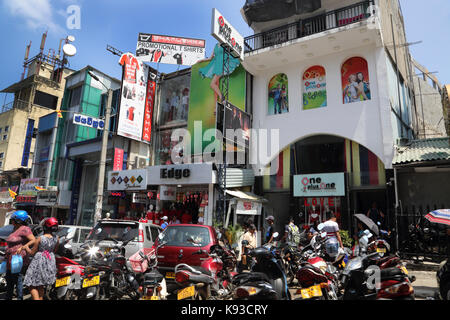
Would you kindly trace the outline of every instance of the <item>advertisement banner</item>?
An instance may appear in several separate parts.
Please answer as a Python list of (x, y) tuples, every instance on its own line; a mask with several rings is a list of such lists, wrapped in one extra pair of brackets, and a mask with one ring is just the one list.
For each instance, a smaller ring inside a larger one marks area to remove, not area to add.
[(31, 119), (28, 119), (27, 131), (26, 132), (26, 137), (24, 145), (23, 154), (21, 164), (21, 166), (28, 167), (30, 152), (31, 145), (33, 134), (35, 120)]
[(286, 74), (282, 73), (276, 75), (269, 81), (268, 88), (268, 115), (280, 114), (289, 112), (288, 96), (288, 78)]
[(212, 13), (211, 35), (217, 40), (221, 43), (229, 46), (234, 57), (238, 58), (242, 61), (244, 58), (244, 38), (222, 15), (217, 9), (213, 8)]
[(320, 66), (313, 66), (308, 69), (304, 72), (302, 81), (303, 87), (303, 109), (306, 110), (318, 108), (327, 106), (326, 78), (326, 72), (324, 68)]
[(37, 196), (37, 194), (38, 190), (35, 188), (40, 186), (40, 179), (38, 178), (33, 178), (31, 179), (22, 179), (21, 178), (19, 195), (30, 196)]
[[(228, 143), (235, 143), (241, 147), (248, 148), (250, 139), (250, 115), (245, 112), (241, 110), (237, 107), (230, 103), (227, 103), (224, 111), (224, 105), (218, 102), (218, 112), (222, 113), (224, 112), (225, 130), (230, 129), (234, 130), (242, 130), (240, 135), (236, 132), (236, 136), (232, 137), (235, 139), (230, 141), (226, 135), (226, 130), (224, 137)], [(218, 130), (221, 131), (223, 130), (223, 122), (218, 122)]]
[(103, 130), (104, 128), (104, 120), (96, 118), (86, 115), (75, 113), (73, 118), (73, 122), (74, 124), (83, 126), (96, 129)]
[[(188, 124), (188, 130), (191, 136), (192, 145), (191, 152), (194, 155), (196, 150), (202, 151), (213, 141), (203, 141), (203, 135), (207, 130), (216, 128), (216, 104), (221, 101), (221, 92), (212, 88), (220, 88), (222, 79), (223, 69), (223, 48), (218, 44), (216, 44), (213, 56), (205, 61), (199, 62), (192, 67), (191, 76), (189, 101)], [(228, 101), (241, 110), (245, 110), (246, 80), (246, 71), (240, 63), (238, 59), (230, 58), (230, 65), (229, 94)], [(196, 121), (200, 121), (202, 126), (201, 137), (195, 137), (194, 132), (194, 126)], [(201, 145), (195, 145), (196, 141), (200, 141)]]
[(9, 203), (13, 202), (13, 199), (9, 190), (10, 188), (13, 192), (17, 193), (17, 191), (19, 187), (17, 186), (14, 186), (10, 187), (1, 187), (0, 190), (0, 203)]
[(155, 96), (156, 88), (156, 82), (152, 80), (149, 79), (147, 84), (146, 105), (145, 103), (144, 120), (142, 134), (142, 141), (144, 141), (150, 143), (151, 139), (152, 123), (152, 117), (153, 113)]
[(294, 175), (294, 197), (310, 197), (345, 196), (345, 182), (344, 173), (328, 173), (326, 174), (320, 174), (298, 175)]
[(346, 61), (343, 65), (341, 71), (342, 80), (343, 98), (343, 103), (345, 104), (362, 101), (371, 100), (371, 95), (369, 78), (368, 65), (366, 60), (360, 57), (353, 57)]
[(119, 148), (114, 148), (114, 154), (113, 165), (113, 169), (114, 171), (118, 171), (122, 169), (123, 165), (123, 162), (124, 150)]
[(136, 57), (139, 57), (139, 60), (146, 62), (150, 62), (190, 66), (194, 64), (205, 57), (205, 40), (199, 39), (183, 38), (179, 37), (159, 35), (143, 33), (139, 33), (136, 51)]
[(117, 134), (134, 140), (141, 141), (142, 137), (144, 118), (146, 103), (147, 83), (149, 71), (148, 66), (137, 60), (135, 56), (131, 53), (127, 53), (122, 55), (118, 63), (123, 66), (123, 75), (120, 108), (117, 132)]

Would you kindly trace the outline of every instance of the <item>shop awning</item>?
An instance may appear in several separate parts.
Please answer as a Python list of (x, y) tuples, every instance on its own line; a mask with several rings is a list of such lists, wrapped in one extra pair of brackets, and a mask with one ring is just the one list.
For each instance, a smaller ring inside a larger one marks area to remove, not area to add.
[(226, 193), (232, 196), (240, 199), (265, 203), (263, 202), (268, 202), (268, 200), (262, 197), (250, 192), (245, 192), (237, 190), (226, 190)]
[(444, 138), (436, 138), (416, 140), (411, 141), (410, 143), (404, 146), (397, 146), (393, 161), (393, 165), (397, 167), (401, 166), (422, 164), (426, 163), (430, 164), (438, 161), (445, 162), (450, 161), (450, 140), (449, 136)]

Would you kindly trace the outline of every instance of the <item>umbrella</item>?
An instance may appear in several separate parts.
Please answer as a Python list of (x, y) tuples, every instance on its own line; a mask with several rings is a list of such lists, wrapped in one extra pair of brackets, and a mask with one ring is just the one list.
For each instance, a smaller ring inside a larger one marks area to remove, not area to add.
[(363, 214), (355, 214), (354, 217), (367, 226), (370, 230), (372, 232), (377, 236), (379, 236), (379, 229), (376, 223), (371, 219), (365, 215)]
[(431, 222), (436, 223), (448, 225), (450, 226), (450, 209), (440, 209), (438, 210), (432, 211), (428, 213), (425, 217), (425, 218)]
[(5, 226), (0, 228), (0, 238), (2, 239), (6, 239), (13, 231), (14, 226), (12, 225), (7, 225)]

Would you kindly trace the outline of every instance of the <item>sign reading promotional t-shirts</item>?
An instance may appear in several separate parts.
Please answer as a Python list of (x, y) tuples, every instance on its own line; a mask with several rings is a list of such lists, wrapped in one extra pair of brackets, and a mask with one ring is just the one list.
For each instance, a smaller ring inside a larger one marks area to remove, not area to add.
[(229, 23), (217, 9), (213, 8), (212, 13), (212, 26), (211, 35), (219, 41), (220, 43), (228, 45), (231, 49), (231, 53), (237, 58), (243, 61), (244, 57), (244, 40), (243, 36), (239, 34), (235, 28)]
[(151, 34), (143, 33), (139, 33), (137, 46), (136, 49), (136, 55), (141, 61), (159, 63), (182, 65), (190, 66), (194, 64), (199, 60), (204, 59), (205, 55), (205, 40), (199, 39), (184, 38), (169, 36)]
[(345, 182), (344, 173), (328, 173), (326, 174), (320, 174), (298, 175), (294, 175), (294, 197), (313, 197), (336, 196), (345, 196)]
[(149, 70), (147, 66), (140, 61), (138, 61), (134, 55), (130, 53), (125, 53), (121, 57), (118, 63), (124, 67), (123, 74), (120, 108), (117, 132), (117, 134), (138, 141), (142, 141), (142, 135), (146, 102), (147, 84)]

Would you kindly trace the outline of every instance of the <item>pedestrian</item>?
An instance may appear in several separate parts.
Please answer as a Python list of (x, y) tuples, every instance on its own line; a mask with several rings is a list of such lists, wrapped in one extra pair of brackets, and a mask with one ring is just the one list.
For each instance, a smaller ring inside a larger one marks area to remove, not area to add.
[(266, 220), (269, 226), (268, 227), (266, 233), (265, 241), (268, 245), (269, 244), (273, 241), (274, 227), (274, 217), (271, 215), (267, 217)]
[(318, 229), (319, 221), (317, 220), (315, 221), (314, 221), (313, 225), (309, 228), (307, 238), (308, 236), (308, 240), (311, 240), (314, 235), (318, 234)]
[(285, 231), (284, 235), (282, 239), (282, 242), (286, 242), (286, 243), (298, 246), (300, 243), (300, 235), (299, 228), (294, 223), (294, 217), (292, 216), (290, 217), (289, 218), (288, 223), (285, 227)]
[(243, 253), (241, 258), (242, 266), (245, 270), (248, 266), (247, 255), (250, 250), (255, 249), (257, 245), (256, 234), (256, 227), (254, 224), (250, 224), (248, 228), (247, 232), (245, 232), (242, 238), (242, 242), (243, 241), (247, 240), (248, 244), (242, 247), (242, 249)]
[(371, 209), (369, 209), (366, 215), (377, 225), (379, 221), (380, 222), (382, 226), (384, 221), (384, 216), (385, 216), (383, 212), (377, 208), (377, 203), (374, 201), (372, 204), (372, 205)]
[(170, 224), (180, 224), (180, 220), (178, 219), (177, 215), (173, 215), (169, 223)]
[[(35, 238), (31, 230), (27, 225), (29, 217), (26, 211), (18, 210), (13, 213), (10, 219), (10, 221), (14, 227), (13, 231), (6, 240), (7, 246), (5, 253), (5, 259), (7, 262), (7, 270), (6, 274), (7, 288), (6, 300), (12, 300), (15, 286), (16, 288), (18, 300), (23, 300), (23, 280), (29, 261), (29, 255), (26, 249), (30, 247), (35, 242)], [(23, 265), (21, 271), (16, 274), (11, 274), (11, 260), (13, 255), (21, 255), (23, 259)]]
[(169, 223), (168, 222), (168, 218), (167, 216), (163, 216), (162, 221), (163, 219), (163, 223), (161, 225), (162, 229), (165, 229), (167, 227)]
[(56, 262), (54, 254), (58, 248), (58, 242), (59, 238), (54, 235), (58, 229), (58, 222), (56, 218), (52, 217), (46, 219), (43, 224), (43, 228), (44, 234), (36, 239), (32, 249), (26, 248), (27, 252), (33, 257), (31, 262), (27, 270), (24, 281), (24, 286), (29, 287), (31, 295), (33, 300), (43, 300), (44, 290), (45, 286), (54, 284), (56, 280)]
[(327, 221), (326, 221), (318, 226), (319, 232), (327, 232), (327, 238), (325, 242), (325, 246), (327, 253), (331, 256), (335, 256), (338, 254), (339, 248), (344, 248), (340, 234), (338, 225), (336, 221), (336, 216), (334, 212), (329, 212), (327, 216)]

